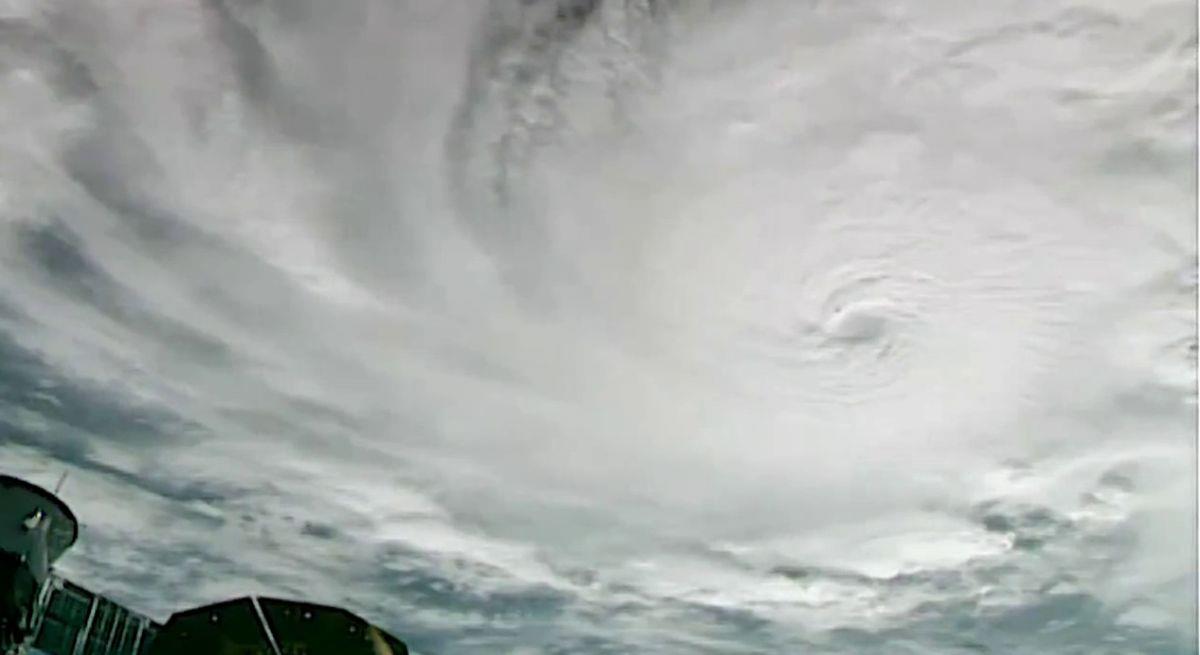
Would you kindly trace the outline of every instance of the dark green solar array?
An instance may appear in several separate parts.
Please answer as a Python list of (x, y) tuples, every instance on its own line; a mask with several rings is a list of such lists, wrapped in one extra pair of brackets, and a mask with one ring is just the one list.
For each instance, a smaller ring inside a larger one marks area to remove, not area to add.
[(42, 616), (33, 640), (34, 652), (49, 655), (145, 655), (159, 626), (148, 618), (66, 580), (56, 578), (51, 581)]

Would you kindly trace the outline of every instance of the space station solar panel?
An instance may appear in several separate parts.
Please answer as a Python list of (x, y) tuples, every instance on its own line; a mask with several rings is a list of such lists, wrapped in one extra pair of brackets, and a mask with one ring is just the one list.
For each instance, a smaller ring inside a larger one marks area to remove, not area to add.
[(154, 621), (111, 600), (61, 578), (53, 578), (42, 601), (44, 609), (33, 639), (33, 652), (42, 655), (146, 655), (159, 627)]

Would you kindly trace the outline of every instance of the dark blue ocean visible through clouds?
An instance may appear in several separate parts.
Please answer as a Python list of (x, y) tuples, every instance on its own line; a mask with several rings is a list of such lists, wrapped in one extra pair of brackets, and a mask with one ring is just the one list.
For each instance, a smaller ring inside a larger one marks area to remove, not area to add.
[(178, 610), (254, 594), (342, 606), (397, 635), (418, 654), (1170, 655), (1196, 653), (1197, 7), (1186, 1), (729, 0), (8, 0), (0, 3), (0, 471), (49, 488), (68, 471), (61, 495), (82, 523), (78, 542), (57, 564), (60, 575), (159, 621)]

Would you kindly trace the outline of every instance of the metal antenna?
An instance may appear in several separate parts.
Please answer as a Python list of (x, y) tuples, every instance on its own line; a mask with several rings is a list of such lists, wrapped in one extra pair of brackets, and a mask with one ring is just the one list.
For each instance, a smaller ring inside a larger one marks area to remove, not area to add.
[(273, 655), (282, 655), (279, 645), (263, 611), (257, 596), (250, 596), (250, 601), (258, 618), (264, 634), (272, 651)]
[(64, 470), (56, 485), (54, 489), (54, 494), (57, 495), (59, 494), (69, 474), (69, 470)]

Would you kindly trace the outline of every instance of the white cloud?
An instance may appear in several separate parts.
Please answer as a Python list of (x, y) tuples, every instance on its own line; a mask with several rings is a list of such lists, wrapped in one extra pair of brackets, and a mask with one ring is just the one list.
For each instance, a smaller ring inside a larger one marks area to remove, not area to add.
[(21, 37), (0, 74), (0, 150), (0, 356), (0, 468), (29, 475), (72, 466), (70, 500), (90, 527), (66, 572), (156, 612), (253, 590), (301, 594), (354, 605), (434, 651), (777, 652), (805, 647), (866, 653), (900, 637), (929, 653), (961, 646), (954, 635), (994, 649), (1056, 652), (1085, 633), (1166, 647), (1189, 639), (1195, 560), (1178, 556), (1193, 503), (1195, 254), (1191, 28), (1178, 1), (1146, 9), (899, 3), (880, 8), (835, 4), (607, 3), (583, 19), (588, 3), (241, 3), (216, 0), (4, 7)]

